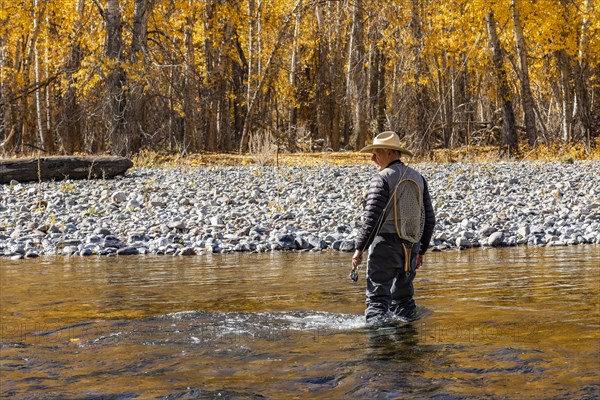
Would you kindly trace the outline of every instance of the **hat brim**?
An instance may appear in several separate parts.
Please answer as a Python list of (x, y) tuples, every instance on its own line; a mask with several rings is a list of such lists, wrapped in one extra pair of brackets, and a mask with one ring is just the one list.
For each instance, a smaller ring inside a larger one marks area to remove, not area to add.
[(400, 152), (408, 156), (413, 156), (413, 153), (406, 149), (394, 146), (387, 145), (381, 144), (372, 144), (374, 145), (369, 145), (365, 147), (358, 152), (363, 153), (371, 153), (373, 150), (378, 149), (382, 149), (395, 150)]

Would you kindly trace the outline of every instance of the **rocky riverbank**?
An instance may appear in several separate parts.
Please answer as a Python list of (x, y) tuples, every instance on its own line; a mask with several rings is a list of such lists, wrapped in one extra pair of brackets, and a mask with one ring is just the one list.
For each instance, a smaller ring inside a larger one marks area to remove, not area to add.
[[(342, 166), (323, 165), (316, 167), (234, 167), (183, 169), (133, 169), (124, 177), (108, 180), (0, 184), (0, 256), (16, 259), (50, 255), (72, 256), (151, 254), (182, 255), (235, 252), (353, 250), (362, 211), (362, 200), (375, 167), (366, 165)], [(433, 250), (487, 246), (600, 244), (600, 161), (567, 163), (530, 162), (481, 164), (418, 164), (414, 166), (427, 178), (436, 212), (437, 223), (431, 245)]]

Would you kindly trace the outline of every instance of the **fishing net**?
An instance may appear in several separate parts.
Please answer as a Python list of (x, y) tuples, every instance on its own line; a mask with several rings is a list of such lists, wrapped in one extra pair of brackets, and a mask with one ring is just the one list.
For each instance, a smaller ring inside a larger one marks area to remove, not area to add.
[(394, 193), (394, 214), (397, 234), (403, 239), (407, 240), (414, 243), (418, 242), (421, 238), (424, 228), (424, 224), (425, 216), (424, 207), (422, 203), (422, 195), (418, 184), (414, 181), (410, 179), (405, 179), (399, 183), (397, 189)]

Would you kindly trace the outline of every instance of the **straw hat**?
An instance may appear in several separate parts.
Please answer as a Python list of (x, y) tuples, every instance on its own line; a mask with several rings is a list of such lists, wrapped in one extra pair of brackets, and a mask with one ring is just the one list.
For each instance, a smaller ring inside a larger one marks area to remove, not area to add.
[(395, 132), (391, 131), (386, 131), (377, 135), (373, 140), (373, 144), (367, 146), (360, 150), (361, 153), (371, 152), (375, 149), (386, 149), (395, 150), (400, 152), (405, 155), (412, 156), (412, 152), (402, 147), (400, 141), (399, 136)]

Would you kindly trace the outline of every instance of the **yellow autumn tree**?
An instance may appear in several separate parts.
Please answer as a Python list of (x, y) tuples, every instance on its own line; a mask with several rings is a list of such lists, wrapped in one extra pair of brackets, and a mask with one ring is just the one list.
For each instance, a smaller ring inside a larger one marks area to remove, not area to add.
[(381, 130), (396, 130), (413, 149), (424, 154), (434, 149), (476, 144), (495, 145), (513, 152), (520, 146), (559, 142), (578, 142), (590, 148), (600, 134), (600, 21), (594, 0), (455, 0), (396, 0), (347, 2), (304, 0), (101, 0), (90, 2), (83, 0), (3, 0), (0, 9), (0, 148), (3, 154), (101, 152), (127, 155), (145, 149), (183, 153), (209, 151), (247, 151), (250, 138), (274, 138), (282, 150), (294, 151), (356, 149)]

